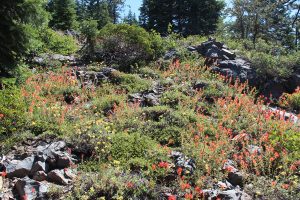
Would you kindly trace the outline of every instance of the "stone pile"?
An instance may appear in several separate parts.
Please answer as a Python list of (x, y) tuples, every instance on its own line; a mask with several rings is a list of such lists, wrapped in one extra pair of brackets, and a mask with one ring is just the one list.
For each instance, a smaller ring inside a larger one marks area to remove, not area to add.
[(59, 54), (50, 54), (44, 53), (46, 54), (41, 54), (43, 55), (32, 57), (34, 58), (30, 61), (34, 63), (34, 64), (43, 65), (47, 65), (47, 62), (52, 61), (58, 61), (62, 63), (74, 63), (76, 61), (75, 57), (71, 55), (72, 56), (67, 56)]
[(164, 90), (162, 86), (158, 83), (154, 83), (153, 85), (153, 89), (137, 93), (131, 94), (128, 95), (129, 102), (134, 103), (139, 103), (141, 107), (148, 106), (156, 106), (160, 104), (160, 100), (159, 99), (162, 94)]
[(102, 69), (98, 72), (94, 71), (87, 71), (83, 68), (81, 68), (76, 71), (76, 75), (79, 80), (81, 80), (82, 84), (86, 86), (98, 85), (105, 81), (107, 81), (111, 79), (112, 75), (113, 72), (118, 71), (114, 69), (109, 67), (106, 67)]
[(28, 200), (37, 199), (44, 199), (46, 194), (53, 185), (56, 185), (63, 188), (68, 186), (76, 176), (76, 171), (74, 162), (75, 160), (68, 150), (65, 142), (63, 141), (48, 143), (43, 141), (29, 143), (28, 145), (17, 147), (7, 155), (2, 157), (0, 164), (0, 168), (2, 175), (2, 180), (0, 180), (0, 186), (3, 185), (0, 189), (0, 199), (4, 200), (11, 199), (24, 199)]
[(240, 57), (236, 56), (233, 52), (229, 50), (227, 46), (222, 43), (210, 38), (208, 41), (204, 42), (197, 46), (189, 47), (187, 48), (191, 51), (196, 51), (204, 57), (206, 58), (205, 64), (211, 67), (212, 71), (216, 72), (228, 77), (232, 77), (234, 80), (238, 79), (242, 82), (248, 81), (251, 82), (255, 82), (256, 77), (255, 70), (251, 66), (250, 62)]

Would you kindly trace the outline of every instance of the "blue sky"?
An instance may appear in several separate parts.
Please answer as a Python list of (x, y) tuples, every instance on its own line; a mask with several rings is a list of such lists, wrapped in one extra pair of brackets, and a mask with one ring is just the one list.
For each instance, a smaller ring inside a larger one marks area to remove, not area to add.
[[(124, 12), (125, 16), (128, 12), (130, 8), (132, 11), (133, 12), (137, 15), (135, 16), (139, 16), (139, 9), (142, 3), (142, 0), (125, 0)], [(228, 3), (231, 1), (229, 0), (225, 0), (226, 3)]]

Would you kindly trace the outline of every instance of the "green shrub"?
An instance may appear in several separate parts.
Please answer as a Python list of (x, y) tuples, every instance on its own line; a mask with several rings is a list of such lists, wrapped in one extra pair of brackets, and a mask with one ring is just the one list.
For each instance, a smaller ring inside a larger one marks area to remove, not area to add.
[(139, 167), (146, 167), (151, 161), (159, 159), (159, 157), (157, 154), (157, 143), (147, 136), (144, 136), (138, 133), (134, 133), (130, 134), (126, 133), (118, 133), (112, 137), (111, 155), (114, 160), (121, 162), (121, 164), (129, 166), (132, 168)]
[(80, 26), (81, 32), (86, 39), (87, 41), (87, 45), (85, 49), (83, 54), (85, 54), (87, 58), (88, 57), (92, 55), (91, 54), (93, 55), (95, 52), (96, 38), (98, 30), (97, 28), (98, 24), (97, 20), (84, 20), (81, 24), (81, 28)]
[(275, 77), (288, 78), (292, 75), (293, 71), (294, 64), (292, 60), (285, 56), (275, 57), (271, 55), (265, 53), (259, 52), (252, 52), (251, 59), (251, 61), (259, 77), (265, 79)]
[(145, 133), (148, 136), (154, 139), (162, 144), (168, 144), (172, 146), (179, 146), (182, 141), (182, 134), (185, 133), (189, 125), (193, 124), (197, 121), (196, 117), (194, 113), (188, 110), (182, 111), (175, 111), (167, 107), (163, 106), (155, 106), (157, 107), (145, 108), (142, 112), (140, 116), (144, 118), (144, 122), (140, 128), (141, 132)]
[(179, 102), (187, 101), (188, 99), (188, 97), (184, 94), (181, 92), (177, 90), (172, 90), (164, 92), (161, 98), (161, 103), (165, 105), (167, 105), (173, 108), (177, 108), (177, 106), (181, 103)]
[(120, 69), (125, 71), (129, 71), (131, 66), (133, 66), (136, 64), (142, 64), (148, 61), (158, 58), (162, 54), (165, 47), (162, 38), (157, 34), (153, 32), (149, 33), (141, 27), (135, 25), (121, 24), (116, 25), (112, 24), (108, 24), (102, 29), (100, 31), (99, 35), (101, 43), (99, 43), (97, 47), (101, 57), (106, 63), (111, 64), (115, 64), (119, 65)]
[(156, 71), (152, 69), (149, 67), (142, 67), (144, 68), (140, 68), (138, 71), (139, 74), (144, 78), (153, 78), (153, 79), (161, 77), (160, 76), (160, 74)]
[(120, 103), (121, 102), (125, 100), (125, 97), (120, 95), (111, 94), (106, 96), (94, 99), (92, 103), (95, 108), (93, 109), (95, 113), (103, 113), (104, 111), (104, 115), (106, 113), (113, 108), (114, 105), (119, 105)]
[(49, 28), (43, 30), (40, 30), (38, 37), (42, 42), (42, 43), (41, 47), (36, 51), (39, 53), (48, 53), (48, 52), (52, 53), (56, 53), (66, 55), (72, 54), (76, 52), (78, 48), (75, 40), (73, 37), (64, 35), (61, 33), (56, 32), (53, 30)]
[(12, 133), (18, 131), (25, 126), (26, 120), (25, 114), (26, 108), (26, 107), (25, 103), (21, 94), (21, 90), (17, 88), (14, 86), (8, 86), (8, 87), (2, 90), (0, 90), (0, 135), (5, 134), (7, 135)]
[(280, 105), (293, 111), (300, 112), (300, 87), (298, 87), (295, 92), (291, 94), (285, 93), (280, 97), (279, 105), (280, 103)]
[(138, 92), (150, 89), (151, 85), (151, 81), (146, 80), (139, 77), (138, 75), (134, 74), (128, 74), (121, 72), (117, 71), (113, 73), (112, 82), (122, 89), (123, 89), (131, 93), (134, 92)]

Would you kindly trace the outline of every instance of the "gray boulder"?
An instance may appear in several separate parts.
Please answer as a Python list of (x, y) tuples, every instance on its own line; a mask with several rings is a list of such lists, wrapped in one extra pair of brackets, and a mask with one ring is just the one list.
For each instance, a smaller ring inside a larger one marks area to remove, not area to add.
[(29, 175), (30, 172), (34, 162), (34, 156), (30, 156), (32, 157), (28, 157), (22, 160), (13, 160), (9, 162), (8, 161), (4, 162), (4, 165), (6, 169), (7, 177), (10, 178), (16, 177), (17, 178), (22, 178)]
[(48, 191), (49, 189), (49, 185), (46, 183), (42, 182), (38, 182), (27, 177), (26, 177), (22, 179), (21, 179), (16, 182), (15, 187), (17, 191), (19, 197), (28, 200), (43, 199)]
[(32, 175), (39, 171), (42, 171), (47, 172), (47, 168), (49, 167), (47, 167), (45, 162), (38, 161), (34, 163), (31, 169), (30, 174)]
[(229, 181), (232, 185), (237, 186), (243, 186), (244, 178), (243, 174), (240, 172), (229, 172), (228, 175), (228, 183)]
[(52, 182), (56, 184), (63, 185), (68, 185), (68, 179), (66, 179), (66, 177), (64, 175), (64, 171), (62, 170), (53, 170), (49, 172), (48, 175), (48, 181)]
[(40, 171), (36, 172), (33, 176), (33, 180), (40, 181), (45, 181), (47, 178), (47, 174), (43, 171)]

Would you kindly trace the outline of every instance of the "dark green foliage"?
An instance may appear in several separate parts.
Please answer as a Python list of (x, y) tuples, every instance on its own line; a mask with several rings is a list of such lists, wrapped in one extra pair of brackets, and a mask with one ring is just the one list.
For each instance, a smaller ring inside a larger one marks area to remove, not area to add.
[(51, 0), (48, 5), (48, 9), (51, 13), (52, 14), (52, 18), (50, 21), (49, 25), (55, 29), (64, 30), (74, 29), (76, 26), (76, 5), (74, 0)]
[(84, 49), (85, 53), (83, 54), (85, 54), (89, 57), (95, 53), (96, 38), (97, 34), (97, 21), (95, 20), (84, 20), (81, 24), (81, 28), (80, 26), (81, 32), (86, 39), (86, 45)]
[(140, 19), (142, 26), (148, 29), (153, 29), (163, 34), (167, 34), (171, 25), (172, 31), (186, 35), (202, 34), (205, 35), (213, 33), (216, 30), (218, 18), (219, 18), (221, 10), (224, 6), (221, 1), (213, 0), (204, 0), (200, 1), (192, 0), (170, 0), (172, 1), (166, 0), (161, 1), (155, 0), (144, 0), (141, 9), (141, 15)]
[(188, 97), (184, 94), (181, 92), (177, 90), (171, 90), (164, 93), (161, 98), (161, 103), (165, 105), (167, 105), (173, 108), (177, 108), (182, 101), (187, 101)]
[(115, 64), (119, 65), (120, 69), (125, 71), (129, 71), (131, 66), (138, 64), (142, 64), (148, 61), (155, 59), (163, 53), (165, 47), (163, 41), (161, 37), (155, 33), (149, 33), (142, 28), (134, 25), (133, 26), (126, 24), (119, 24), (117, 25), (109, 24), (100, 31), (99, 36), (102, 42), (98, 44), (100, 50), (96, 50), (100, 53), (101, 58), (108, 64)]
[(230, 30), (229, 34), (236, 38), (247, 39), (251, 39), (254, 44), (258, 43), (258, 38), (262, 38), (268, 41), (273, 41), (281, 44), (286, 47), (293, 48), (297, 45), (299, 39), (299, 35), (297, 35), (297, 21), (299, 17), (299, 12), (297, 15), (299, 8), (299, 2), (295, 1), (284, 1), (270, 0), (272, 1), (266, 0), (259, 1), (253, 0), (246, 1), (244, 0), (236, 0), (232, 2), (232, 7), (228, 10), (231, 16), (235, 16), (235, 20), (231, 23), (229, 25)]
[(30, 46), (30, 41), (32, 38), (32, 30), (38, 27), (44, 26), (47, 21), (47, 14), (44, 9), (44, 0), (35, 0), (31, 1), (25, 0), (15, 0), (13, 1), (5, 1), (1, 2), (0, 13), (0, 71), (0, 75), (8, 75), (7, 73), (16, 66), (17, 62), (27, 53)]
[(77, 12), (79, 20), (81, 21), (89, 19), (97, 20), (98, 26), (99, 29), (106, 25), (108, 23), (112, 23), (116, 24), (117, 23), (120, 16), (121, 7), (124, 3), (124, 1), (122, 0), (78, 0), (76, 1), (77, 5)]
[(85, 16), (85, 20), (90, 18), (91, 19), (96, 20), (98, 25), (97, 24), (98, 29), (102, 28), (108, 23), (112, 22), (112, 19), (109, 12), (108, 2), (101, 0), (103, 1), (95, 0), (89, 0), (86, 4), (85, 12), (86, 12)]
[(134, 12), (133, 14), (131, 10), (130, 10), (127, 16), (124, 17), (123, 22), (127, 24), (134, 25), (138, 25), (138, 21)]

